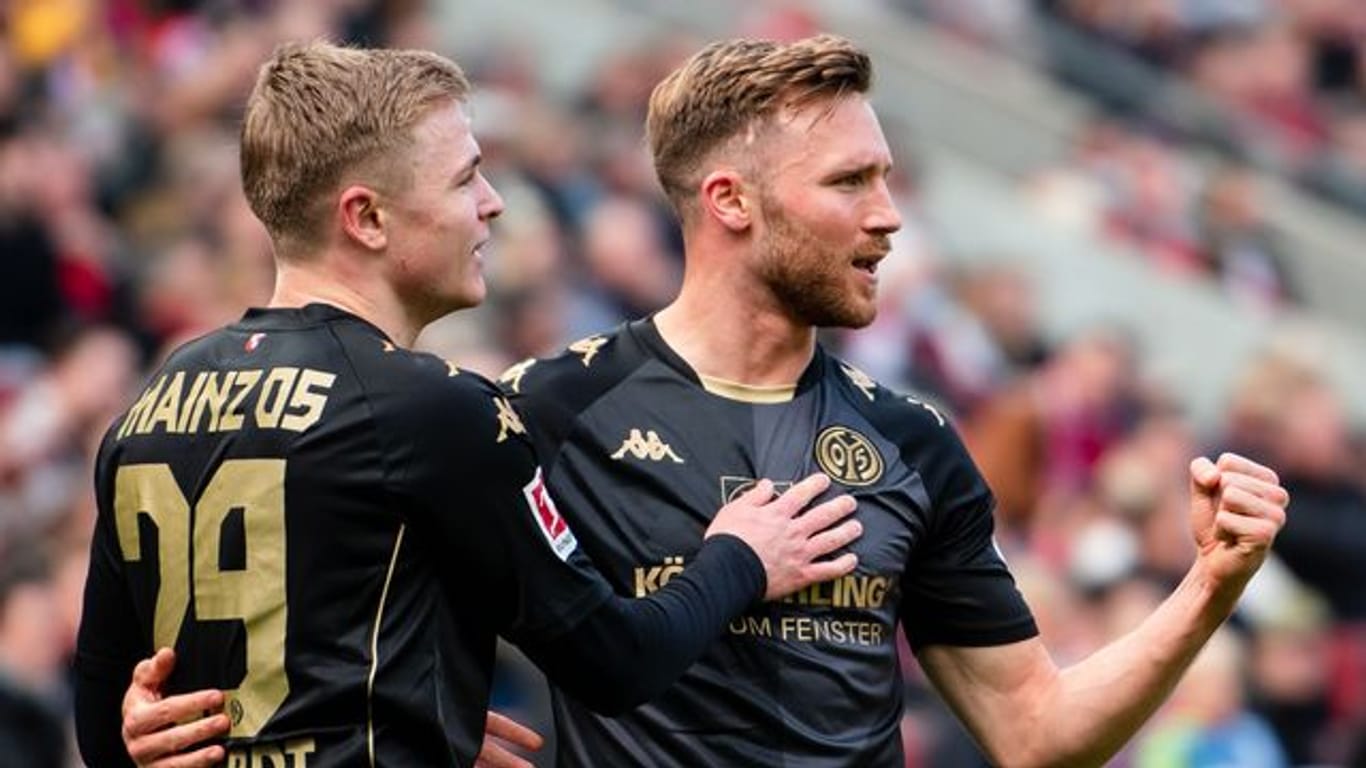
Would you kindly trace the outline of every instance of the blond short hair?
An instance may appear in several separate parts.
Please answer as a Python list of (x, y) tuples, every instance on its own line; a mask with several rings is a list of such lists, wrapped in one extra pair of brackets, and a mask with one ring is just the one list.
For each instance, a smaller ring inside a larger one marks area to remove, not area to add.
[(464, 102), (472, 87), (458, 65), (446, 58), (427, 51), (346, 48), (321, 41), (282, 44), (261, 68), (246, 107), (241, 134), (241, 169), (244, 191), (251, 208), (276, 241), (302, 245), (319, 236), (326, 209), (323, 194), (333, 189), (347, 172), (377, 161), (376, 174), (387, 172), (382, 161), (413, 144), (412, 128), (434, 107), (448, 100)]
[(722, 144), (784, 110), (799, 109), (820, 100), (832, 100), (851, 93), (865, 94), (871, 86), (872, 72), (869, 55), (847, 39), (833, 35), (822, 35), (787, 43), (750, 39), (736, 39), (711, 43), (656, 85), (650, 99), (646, 131), (658, 179), (675, 207), (683, 212), (696, 190), (701, 161)]

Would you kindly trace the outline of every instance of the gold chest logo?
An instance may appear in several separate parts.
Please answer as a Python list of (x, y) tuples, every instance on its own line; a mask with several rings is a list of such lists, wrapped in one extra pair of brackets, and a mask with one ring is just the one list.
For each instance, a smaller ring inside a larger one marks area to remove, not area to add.
[(620, 460), (629, 455), (641, 460), (660, 461), (667, 459), (675, 463), (684, 463), (683, 459), (679, 457), (667, 443), (662, 440), (654, 430), (646, 430), (643, 435), (641, 429), (631, 429), (628, 436), (618, 450), (610, 455), (613, 460)]
[(837, 425), (826, 428), (817, 437), (814, 448), (815, 458), (821, 469), (837, 481), (849, 486), (866, 486), (874, 483), (881, 478), (884, 470), (884, 461), (878, 450), (867, 437), (847, 427)]

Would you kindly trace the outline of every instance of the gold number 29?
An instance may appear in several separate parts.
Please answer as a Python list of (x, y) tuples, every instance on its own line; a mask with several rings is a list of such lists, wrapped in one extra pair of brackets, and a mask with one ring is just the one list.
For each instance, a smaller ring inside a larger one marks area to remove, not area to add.
[[(284, 493), (285, 463), (284, 459), (241, 459), (222, 462), (192, 510), (167, 464), (128, 465), (118, 469), (115, 481), (115, 521), (124, 560), (136, 563), (142, 556), (138, 516), (145, 513), (157, 528), (160, 583), (152, 624), (155, 647), (174, 647), (192, 595), (195, 620), (241, 620), (245, 629), (246, 673), (237, 689), (226, 692), (225, 706), (232, 722), (231, 737), (254, 737), (287, 697), (290, 690), (284, 667), (286, 623)], [(220, 569), (219, 555), (224, 526), (232, 510), (241, 509), (246, 553), (244, 569)], [(189, 561), (193, 535), (194, 566)]]

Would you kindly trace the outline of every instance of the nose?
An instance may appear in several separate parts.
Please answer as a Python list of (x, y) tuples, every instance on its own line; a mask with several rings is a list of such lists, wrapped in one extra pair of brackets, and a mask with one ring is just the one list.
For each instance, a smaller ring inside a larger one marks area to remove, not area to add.
[(504, 211), (504, 202), (501, 196), (488, 180), (481, 173), (480, 180), (483, 192), (478, 209), (481, 220), (490, 220), (498, 217)]
[(899, 230), (902, 225), (902, 220), (885, 179), (877, 179), (877, 189), (871, 202), (864, 225), (865, 229), (873, 234), (882, 235), (889, 235)]

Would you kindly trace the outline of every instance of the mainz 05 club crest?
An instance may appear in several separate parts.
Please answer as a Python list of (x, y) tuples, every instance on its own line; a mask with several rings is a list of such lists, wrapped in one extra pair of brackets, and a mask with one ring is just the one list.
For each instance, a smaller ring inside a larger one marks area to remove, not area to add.
[(836, 480), (848, 486), (865, 486), (873, 484), (882, 476), (884, 469), (883, 458), (869, 439), (853, 429), (836, 425), (824, 429), (817, 437), (814, 448), (815, 458), (822, 470)]

